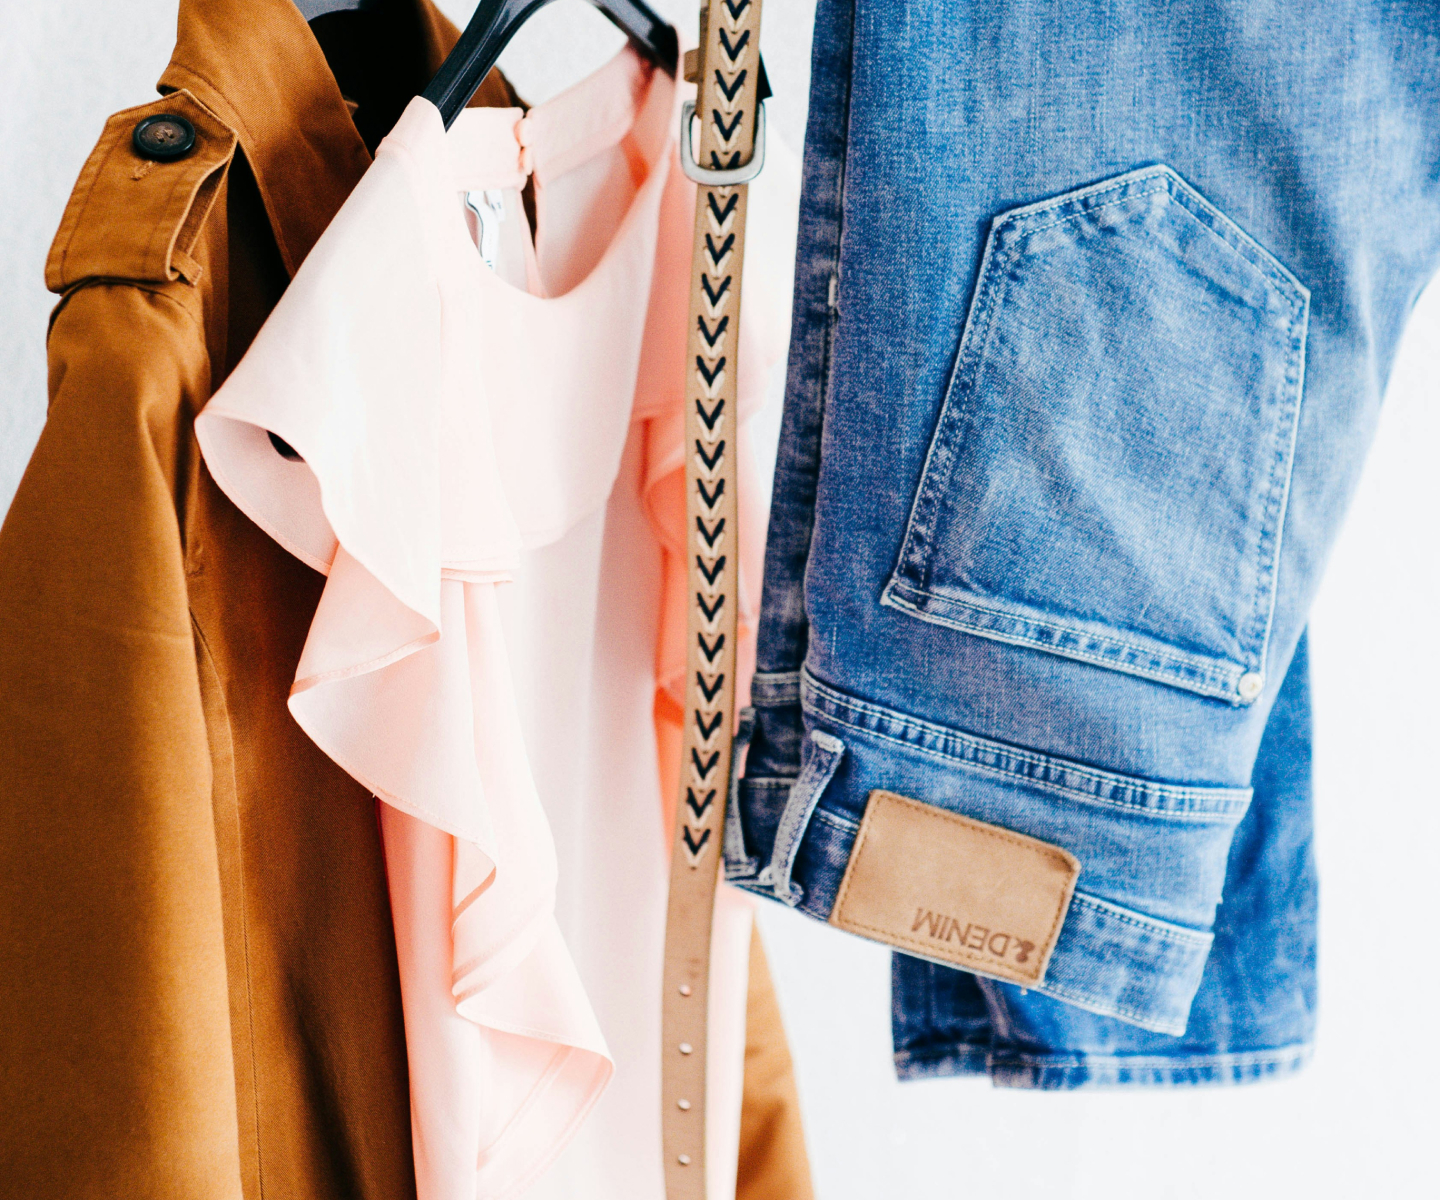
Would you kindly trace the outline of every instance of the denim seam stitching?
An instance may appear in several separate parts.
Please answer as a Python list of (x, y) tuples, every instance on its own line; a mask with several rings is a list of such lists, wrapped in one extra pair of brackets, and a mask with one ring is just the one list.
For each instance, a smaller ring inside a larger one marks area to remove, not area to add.
[(1184, 949), (1204, 949), (1213, 942), (1213, 934), (1193, 930), (1154, 918), (1136, 914), (1129, 910), (1084, 893), (1076, 892), (1072, 897), (1072, 903), (1103, 915), (1107, 918), (1152, 933), (1167, 943), (1185, 944)]
[(1161, 819), (1206, 820), (1211, 818), (1211, 814), (1182, 814), (1164, 810), (1146, 809), (1119, 801), (1109, 800), (1052, 783), (1009, 772), (1002, 768), (954, 757), (937, 750), (915, 744), (902, 738), (852, 725), (830, 715), (836, 720), (850, 728), (858, 729), (880, 739), (912, 749), (916, 752), (956, 764), (961, 767), (1008, 781), (1021, 779), (1043, 790), (1053, 791), (1080, 802), (1097, 804), (1143, 815), (1152, 815)]
[[(1177, 1023), (1158, 1016), (1154, 1010), (1148, 1011), (1107, 999), (1091, 993), (1051, 982), (1043, 978), (1039, 981), (1027, 984), (1011, 980), (1003, 980), (1039, 992), (1075, 1002), (1091, 1011), (1106, 1015), (1129, 1018), (1145, 1027), (1164, 1032), (1178, 1034), (1183, 1032), (1184, 1022)], [(997, 977), (977, 966), (966, 966), (972, 973), (991, 978)], [(1148, 918), (1139, 918), (1127, 922), (1149, 931)], [(1080, 952), (1083, 957), (1093, 962), (1098, 957), (1093, 950)], [(1057, 944), (1047, 967), (1052, 964), (1061, 947)], [(893, 934), (889, 934), (884, 940), (890, 944), (898, 944)], [(1163, 939), (1167, 936), (1160, 922), (1155, 922)], [(956, 963), (946, 962), (939, 964), (955, 970)], [(923, 951), (928, 948), (921, 943), (915, 943), (915, 948)], [(928, 961), (937, 961), (926, 953), (920, 956)], [(839, 906), (840, 898), (837, 897), (835, 907)]]
[(1151, 1069), (1185, 1061), (1188, 1066), (1206, 1065), (1219, 1066), (1244, 1066), (1288, 1062), (1309, 1053), (1311, 1048), (1306, 1042), (1287, 1047), (1278, 1047), (1271, 1050), (1209, 1055), (1197, 1055), (1193, 1059), (1183, 1060), (1179, 1056), (1147, 1055), (1129, 1056), (1090, 1054), (1045, 1056), (1025, 1053), (1002, 1052), (1006, 1061), (1044, 1068), (1060, 1068), (1087, 1067), (1097, 1062), (1129, 1068)]
[(817, 807), (811, 819), (812, 823), (817, 820), (822, 820), (838, 829), (843, 833), (855, 834), (859, 831), (860, 823), (838, 814), (833, 813), (822, 807)]
[(906, 747), (918, 753), (1009, 782), (1019, 780), (1043, 790), (1055, 792), (1077, 802), (1095, 804), (1161, 820), (1192, 821), (1196, 823), (1219, 823), (1215, 818), (1227, 819), (1230, 814), (1219, 814), (1150, 809), (1120, 801), (1103, 798), (1054, 783), (971, 760), (955, 757), (901, 738), (854, 725), (830, 714), (826, 714), (841, 724), (893, 744)]
[(1286, 408), (1282, 417), (1276, 424), (1276, 435), (1282, 434), (1288, 424), (1288, 436), (1276, 436), (1266, 503), (1266, 519), (1262, 524), (1260, 549), (1268, 542), (1269, 556), (1262, 556), (1253, 605), (1251, 638), (1257, 647), (1257, 661), (1254, 670), (1263, 673), (1276, 600), (1276, 580), (1282, 543), (1290, 482), (1293, 477), (1294, 450), (1297, 439), (1301, 405), (1303, 400), (1304, 338), (1301, 333), (1301, 323), (1309, 311), (1306, 302), (1302, 300), (1295, 304), (1289, 328), (1290, 352), (1285, 379)]
[(1245, 788), (1190, 788), (1164, 784), (1132, 784), (1126, 776), (1077, 764), (1072, 766), (1061, 758), (1010, 746), (955, 729), (923, 720), (850, 696), (846, 696), (807, 673), (803, 689), (839, 706), (862, 710), (883, 718), (938, 733), (979, 746), (993, 746), (1000, 751), (1039, 765), (1049, 762), (1066, 762), (1066, 769), (1098, 782), (1108, 782), (1140, 791), (1156, 792), (1180, 799), (1204, 800), (1215, 792), (1245, 792)]
[[(826, 302), (823, 323), (819, 333), (819, 362), (803, 390), (797, 385), (796, 394), (804, 397), (808, 414), (812, 417), (812, 440), (800, 483), (803, 499), (805, 533), (804, 562), (808, 566), (813, 545), (825, 424), (833, 383), (834, 340), (840, 316), (838, 295), (845, 227), (845, 210), (855, 57), (854, 21), (852, 12), (848, 31), (849, 43), (841, 104), (846, 133), (841, 152), (828, 160), (834, 167), (833, 192), (815, 198), (816, 208), (825, 210), (823, 245), (814, 258), (825, 267), (828, 288), (835, 287), (835, 303)], [(801, 617), (796, 630), (789, 629), (789, 620), (781, 623), (790, 645), (786, 647), (786, 659), (803, 659), (810, 636), (809, 616), (804, 603), (806, 569), (802, 566), (799, 579), (785, 581), (791, 586), (798, 584)], [(762, 602), (762, 623), (757, 653), (764, 654), (768, 622), (763, 620), (765, 606)], [(802, 317), (798, 304), (791, 335), (798, 338)], [(797, 259), (794, 289), (797, 297), (801, 286), (802, 273)], [(788, 410), (791, 398), (791, 386), (787, 377), (783, 408)], [(775, 494), (780, 495), (782, 479), (773, 480)], [(791, 363), (797, 358), (792, 347)], [(817, 162), (826, 160), (817, 153)], [(806, 321), (813, 331), (814, 321)]]
[[(1130, 201), (1172, 190), (1166, 182), (1155, 186), (1147, 187), (1098, 205), (1088, 205), (1055, 220), (1028, 228), (1023, 224), (1026, 214), (1015, 214), (1002, 220), (1002, 225), (996, 227), (996, 234), (1006, 225), (1015, 228), (1022, 236), (1029, 236)], [(1076, 199), (1072, 196), (1055, 200), (1056, 207), (1072, 202)], [(1138, 179), (1116, 185), (1112, 190), (1116, 191), (1132, 186)], [(1102, 191), (1095, 195), (1107, 194)]]
[[(1175, 198), (1172, 190), (1172, 202), (1194, 221), (1228, 248), (1242, 257), (1263, 279), (1292, 312), (1304, 302), (1295, 293), (1295, 289), (1306, 291), (1300, 282), (1288, 274), (1280, 275), (1270, 263), (1254, 261), (1245, 251), (1254, 248), (1271, 260), (1278, 263), (1261, 245), (1239, 229), (1241, 240), (1233, 241), (1208, 221), (1192, 210), (1189, 205)], [(1217, 216), (1233, 225), (1220, 209), (1201, 197), (1206, 213)]]
[[(1096, 190), (1080, 201), (1073, 195), (1001, 218), (990, 230), (972, 301), (981, 305), (982, 329), (977, 322), (978, 347), (967, 318), (953, 371), (920, 476), (898, 561), (881, 596), (881, 603), (943, 626), (1084, 661), (1111, 670), (1124, 669), (1113, 660), (1046, 643), (1017, 632), (1001, 638), (995, 630), (962, 625), (914, 602), (901, 604), (896, 592), (905, 591), (914, 597), (990, 613), (1050, 630), (1057, 635), (1076, 634), (1111, 645), (1124, 654), (1148, 655), (1157, 666), (1151, 673), (1130, 662), (1131, 673), (1174, 685), (1181, 683), (1174, 675), (1158, 678), (1166, 666), (1197, 693), (1237, 704), (1238, 678), (1248, 670), (1263, 672), (1276, 599), (1273, 584), (1277, 568), (1284, 510), (1294, 459), (1284, 468), (1285, 446), (1293, 447), (1298, 426), (1299, 397), (1288, 402), (1276, 425), (1275, 434), (1290, 426), (1290, 438), (1280, 438), (1263, 502), (1264, 514), (1257, 543), (1257, 582), (1249, 604), (1244, 653), (1248, 661), (1218, 670), (1204, 660), (1175, 651), (1172, 657), (1121, 639), (1082, 631), (1077, 627), (1014, 614), (977, 601), (940, 598), (928, 590), (933, 526), (941, 497), (925, 495), (933, 466), (950, 470), (961, 445), (974, 381), (966, 376), (988, 343), (1001, 288), (990, 284), (997, 272), (1017, 255), (1018, 249), (999, 244), (1007, 227), (1023, 238), (1136, 199), (1166, 192), (1172, 204), (1251, 267), (1290, 308), (1288, 364), (1285, 377), (1287, 397), (1294, 397), (1297, 352), (1303, 345), (1295, 330), (1306, 309), (1307, 290), (1268, 251), (1166, 165), (1151, 168), (1159, 182), (1142, 188), (1144, 173)], [(1025, 221), (1033, 215), (1078, 202), (1085, 205), (1060, 218), (1027, 228)], [(1234, 231), (1234, 239), (1190, 208), (1192, 196), (1206, 214)], [(1101, 204), (1088, 204), (1089, 199), (1121, 191), (1126, 193)], [(902, 571), (918, 579), (919, 587), (901, 582)], [(1272, 543), (1270, 555), (1263, 554), (1265, 543)], [(1276, 491), (1283, 493), (1276, 513)]]
[(1060, 791), (1084, 801), (1168, 817), (1175, 816), (1209, 819), (1233, 817), (1238, 820), (1249, 803), (1248, 789), (1201, 789), (1130, 783), (1125, 778), (1078, 765), (1063, 764), (1062, 769), (1094, 781), (1160, 797), (1203, 802), (1227, 797), (1241, 808), (1237, 813), (1211, 811), (1159, 810), (1097, 796), (1019, 772), (1009, 771), (926, 747), (906, 739), (854, 723), (816, 704), (815, 700), (869, 714), (917, 732), (930, 732), (979, 750), (992, 748), (999, 753), (1039, 767), (1062, 764), (1063, 760), (1008, 746), (899, 714), (864, 701), (839, 695), (807, 673), (802, 685), (802, 706), (806, 711), (827, 717), (859, 732), (912, 748), (918, 752), (990, 771), (1007, 779), (1021, 779), (1038, 787)]
[(799, 670), (793, 672), (774, 673), (777, 682), (761, 678), (758, 672), (752, 677), (750, 707), (755, 708), (780, 708), (799, 703)]
[[(974, 420), (975, 377), (995, 329), (995, 318), (1006, 290), (998, 284), (992, 286), (991, 280), (1003, 280), (1005, 271), (1016, 256), (1012, 248), (1004, 247), (992, 233), (990, 240), (997, 253), (991, 262), (988, 245), (976, 284), (975, 298), (981, 306), (981, 321), (973, 338), (968, 326), (962, 333), (954, 374), (947, 391), (934, 436), (938, 441), (945, 432), (943, 478), (950, 479), (961, 451), (967, 442), (967, 432)], [(920, 572), (924, 587), (930, 587), (935, 526), (943, 507), (942, 488), (928, 489), (924, 486), (930, 474), (931, 464), (927, 462), (919, 480), (918, 491), (933, 493), (925, 510), (925, 525), (920, 531), (924, 540), (926, 558)], [(955, 400), (954, 412), (950, 412), (952, 395)]]
[(918, 482), (899, 556), (892, 578), (908, 565), (923, 587), (929, 587), (934, 527), (941, 504), (940, 489), (925, 487), (933, 469), (948, 479), (961, 446), (965, 443), (965, 425), (971, 414), (970, 394), (974, 391), (968, 368), (981, 358), (992, 332), (1000, 288), (989, 286), (989, 281), (1013, 255), (1000, 243), (993, 228), (988, 232), (970, 304), (962, 327), (955, 363), (947, 383)]
[(1087, 1006), (1100, 1015), (1108, 1015), (1131, 1019), (1152, 1030), (1178, 1035), (1184, 1032), (1184, 1023), (1157, 1020), (1155, 1015), (1130, 1006), (1106, 1001), (1081, 991), (1077, 991), (1058, 985), (1044, 982), (1034, 986), (1033, 990)]
[[(1106, 186), (1102, 184), (1091, 191), (1081, 188), (1081, 194), (1071, 193), (1015, 211), (1001, 218), (1026, 234), (1034, 233), (1136, 198), (1167, 191), (1173, 203), (1229, 248), (1239, 254), (1292, 308), (1296, 306), (1295, 289), (1308, 294), (1308, 289), (1269, 251), (1231, 218), (1217, 205), (1165, 163), (1149, 168), (1142, 168)], [(1084, 205), (1063, 218), (1025, 229), (1022, 224), (1030, 217), (1054, 210), (1068, 204)], [(1098, 205), (1087, 204), (1090, 199), (1146, 183), (1160, 179), (1159, 184)], [(1191, 207), (1192, 200), (1212, 220), (1207, 220)]]
[[(990, 1075), (1019, 1068), (1033, 1077), (1040, 1073), (1071, 1075), (1077, 1071), (1093, 1072), (1098, 1078), (1081, 1079), (1072, 1085), (1117, 1086), (1123, 1087), (1172, 1086), (1187, 1082), (1174, 1076), (1201, 1073), (1203, 1082), (1235, 1083), (1243, 1078), (1259, 1078), (1258, 1070), (1270, 1075), (1279, 1070), (1299, 1068), (1313, 1056), (1313, 1043), (1297, 1043), (1271, 1050), (1224, 1054), (1119, 1056), (1115, 1055), (1063, 1055), (1049, 1056), (1012, 1053), (961, 1041), (932, 1049), (895, 1051), (893, 1055), (897, 1068), (949, 1063), (969, 1065), (981, 1059)], [(1167, 1080), (1121, 1082), (1117, 1076), (1126, 1071), (1153, 1072), (1172, 1076)]]
[(1049, 213), (1067, 204), (1082, 204), (1091, 199), (1106, 196), (1126, 188), (1139, 186), (1151, 182), (1157, 175), (1179, 179), (1178, 175), (1167, 164), (1159, 163), (1148, 167), (1138, 168), (1111, 179), (1103, 180), (1098, 183), (1073, 189), (1060, 195), (1009, 210), (1001, 215), (1003, 219), (1019, 221)]
[(1190, 689), (1215, 698), (1235, 701), (1235, 683), (1247, 668), (1247, 664), (1225, 663), (1222, 668), (1201, 665), (1205, 660), (1176, 653), (1172, 658), (1136, 643), (1083, 629), (1077, 625), (1025, 615), (972, 599), (936, 595), (891, 578), (880, 601), (892, 607), (906, 609), (922, 619), (1000, 641), (1030, 647), (1115, 670), (1119, 665), (1115, 660), (1078, 648), (1057, 648), (1056, 644), (1022, 633), (998, 630), (920, 605), (919, 599), (938, 607), (969, 609), (1050, 631), (1058, 636), (1071, 635), (1110, 645), (1124, 655), (1149, 657), (1152, 665), (1125, 661), (1130, 673), (1171, 684), (1182, 678)]

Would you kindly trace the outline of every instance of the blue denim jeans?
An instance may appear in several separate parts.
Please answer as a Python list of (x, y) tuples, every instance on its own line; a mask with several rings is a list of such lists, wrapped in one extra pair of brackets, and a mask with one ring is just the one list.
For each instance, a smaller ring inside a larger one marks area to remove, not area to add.
[(816, 30), (789, 377), (767, 550), (751, 740), (727, 847), (727, 873), (741, 885), (827, 920), (871, 792), (882, 789), (1063, 847), (1081, 870), (1042, 983), (1027, 990), (909, 958), (896, 963), (895, 1029), (902, 1074), (987, 1069), (998, 1079), (1040, 1085), (1247, 1079), (1301, 1060), (1313, 1015), (1314, 881), (1309, 838), (1308, 711), (1302, 636), (1308, 609), (1361, 465), (1402, 326), (1440, 257), (1440, 10), (1423, 4), (1253, 2), (901, 4), (898, 0), (820, 0)]
[(1212, 946), (1183, 1036), (1156, 1033), (995, 981), (900, 954), (893, 957), (893, 1026), (896, 1069), (902, 1080), (985, 1073), (1000, 1086), (1058, 1089), (1085, 1086), (1173, 1086), (1244, 1083), (1281, 1076), (1302, 1067), (1310, 1057), (1316, 1014), (1317, 893), (1311, 820), (1310, 721), (1306, 643), (1302, 637), (1267, 723), (1252, 780), (1253, 798), (1232, 842)]

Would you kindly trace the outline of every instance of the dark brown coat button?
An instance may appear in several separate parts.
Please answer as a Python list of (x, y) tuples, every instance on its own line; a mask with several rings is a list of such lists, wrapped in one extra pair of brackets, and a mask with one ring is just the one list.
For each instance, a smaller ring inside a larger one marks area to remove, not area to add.
[(158, 114), (145, 118), (135, 126), (132, 139), (134, 148), (142, 157), (159, 161), (170, 161), (183, 157), (193, 149), (196, 140), (194, 126), (185, 117), (169, 114)]

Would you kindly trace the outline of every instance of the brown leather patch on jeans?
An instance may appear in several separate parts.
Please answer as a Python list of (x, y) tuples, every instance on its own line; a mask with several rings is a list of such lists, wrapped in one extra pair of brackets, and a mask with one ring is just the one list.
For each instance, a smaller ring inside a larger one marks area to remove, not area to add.
[(1077, 858), (1055, 845), (888, 792), (872, 790), (830, 920), (835, 927), (986, 975), (1029, 985), (1040, 984), (1063, 922), (1080, 869)]

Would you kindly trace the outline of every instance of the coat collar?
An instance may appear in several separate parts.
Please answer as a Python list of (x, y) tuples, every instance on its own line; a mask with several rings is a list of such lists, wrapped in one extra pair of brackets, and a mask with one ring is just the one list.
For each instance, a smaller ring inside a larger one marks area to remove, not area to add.
[[(162, 93), (186, 88), (234, 129), (255, 177), (285, 267), (292, 276), (372, 161), (319, 45), (293, 0), (180, 0), (176, 50), (158, 85)], [(393, 0), (411, 10), (432, 75), (458, 37), (458, 31), (429, 0)], [(474, 102), (501, 104), (514, 97), (495, 72)]]

